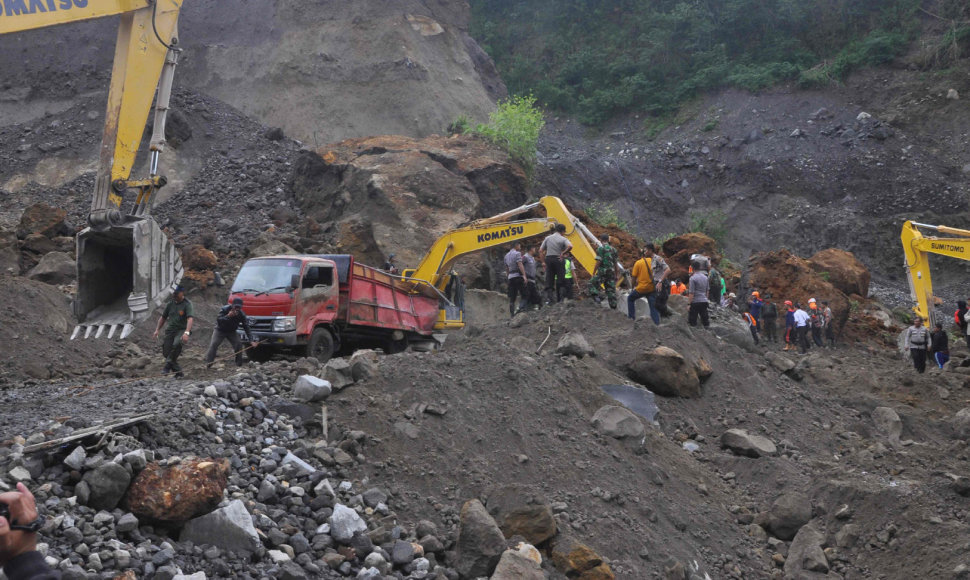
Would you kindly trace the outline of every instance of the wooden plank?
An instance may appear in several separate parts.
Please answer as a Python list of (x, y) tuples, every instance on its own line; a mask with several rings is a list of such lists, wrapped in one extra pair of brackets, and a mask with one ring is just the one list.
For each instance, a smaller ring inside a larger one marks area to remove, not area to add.
[(64, 444), (98, 435), (103, 435), (108, 432), (124, 428), (147, 420), (153, 418), (156, 414), (146, 414), (129, 418), (115, 420), (102, 424), (78, 430), (71, 434), (65, 437), (40, 443), (25, 447), (24, 453), (32, 453), (58, 447)]

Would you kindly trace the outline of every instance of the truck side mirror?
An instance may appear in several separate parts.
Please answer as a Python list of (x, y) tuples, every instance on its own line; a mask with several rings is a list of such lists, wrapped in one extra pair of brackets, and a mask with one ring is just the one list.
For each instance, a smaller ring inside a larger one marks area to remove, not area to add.
[(300, 287), (300, 275), (296, 274), (295, 274), (291, 276), (290, 287), (290, 288), (295, 289)]

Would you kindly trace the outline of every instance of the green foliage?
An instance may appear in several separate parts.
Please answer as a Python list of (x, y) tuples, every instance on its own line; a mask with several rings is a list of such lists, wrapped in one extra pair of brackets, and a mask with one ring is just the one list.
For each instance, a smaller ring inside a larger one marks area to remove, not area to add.
[(666, 233), (657, 236), (652, 239), (652, 242), (656, 248), (661, 249), (664, 243), (673, 238), (677, 235), (673, 233)]
[(471, 128), (471, 120), (465, 115), (461, 113), (447, 128), (447, 132), (450, 134), (465, 134), (469, 132)]
[(511, 158), (520, 164), (531, 178), (535, 168), (538, 137), (544, 123), (543, 113), (536, 105), (536, 98), (530, 94), (526, 96), (515, 96), (499, 103), (497, 109), (489, 115), (489, 123), (476, 125), (474, 133), (505, 150)]
[(693, 212), (689, 215), (689, 225), (688, 232), (698, 233), (702, 233), (714, 239), (719, 245), (723, 246), (727, 228), (726, 224), (727, 216), (722, 210), (710, 210), (709, 211)]
[(830, 282), (831, 276), (830, 272), (826, 271), (823, 271), (818, 273), (821, 278), (826, 282)]
[(619, 213), (613, 205), (609, 204), (594, 203), (583, 209), (592, 221), (600, 225), (606, 227), (616, 227), (625, 231), (629, 230), (628, 223), (620, 218)]
[(850, 312), (854, 313), (858, 312), (860, 308), (860, 304), (859, 301), (850, 299), (849, 302)]
[[(886, 62), (899, 54), (918, 24), (919, 0), (723, 0), (704, 2), (692, 0), (470, 0), (473, 12), (471, 32), (495, 61), (511, 92), (518, 94), (531, 91), (546, 107), (575, 115), (583, 124), (600, 125), (619, 113), (636, 112), (660, 119), (678, 110), (682, 103), (703, 92), (728, 85), (756, 91), (780, 82), (796, 80), (805, 85), (841, 80), (853, 68)], [(938, 0), (944, 17), (965, 22), (966, 0)], [(646, 129), (659, 134), (656, 124)]]
[(713, 131), (718, 127), (719, 123), (719, 118), (714, 117), (709, 119), (708, 119), (702, 127), (702, 131), (707, 132)]

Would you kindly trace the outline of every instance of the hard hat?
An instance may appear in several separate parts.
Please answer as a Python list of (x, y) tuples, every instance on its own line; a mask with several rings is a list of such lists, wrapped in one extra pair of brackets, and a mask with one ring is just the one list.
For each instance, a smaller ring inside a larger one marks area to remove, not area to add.
[(793, 306), (793, 302), (789, 300), (786, 300), (784, 303), (784, 304), (789, 306)]
[(752, 294), (753, 297), (759, 298), (760, 296), (759, 292), (757, 291), (753, 291)]
[(816, 302), (816, 299), (814, 298), (810, 298), (809, 301), (810, 304)]

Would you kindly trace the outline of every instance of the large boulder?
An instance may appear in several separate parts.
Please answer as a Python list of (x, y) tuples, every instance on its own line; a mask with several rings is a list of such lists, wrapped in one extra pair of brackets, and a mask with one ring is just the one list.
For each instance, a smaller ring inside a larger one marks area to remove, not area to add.
[(332, 514), (329, 521), (331, 528), (331, 534), (337, 542), (347, 543), (352, 539), (355, 533), (367, 531), (367, 525), (357, 512), (353, 509), (338, 503), (334, 506)]
[(488, 496), (486, 506), (489, 513), (494, 519), (505, 537), (521, 536), (532, 545), (540, 545), (554, 536), (557, 530), (556, 521), (550, 506), (541, 495), (523, 485), (509, 485), (497, 489)]
[(498, 563), (505, 548), (505, 538), (497, 524), (479, 500), (473, 499), (465, 503), (461, 509), (458, 539), (456, 544), (457, 560), (456, 569), (462, 579), (470, 579), (490, 575)]
[(92, 470), (85, 473), (82, 481), (88, 485), (89, 491), (87, 505), (96, 510), (113, 510), (119, 503), (131, 481), (131, 476), (125, 467), (117, 463), (107, 462)]
[(667, 347), (661, 346), (636, 356), (626, 364), (626, 371), (629, 378), (645, 386), (658, 395), (672, 397), (696, 398), (701, 396), (700, 381), (694, 365), (677, 352)]
[(235, 499), (226, 506), (201, 517), (190, 520), (182, 529), (179, 539), (183, 542), (192, 542), (198, 545), (206, 544), (216, 546), (222, 549), (242, 554), (249, 554), (256, 551), (260, 547), (261, 543), (258, 533), (253, 524), (252, 517), (241, 500)]
[(868, 269), (850, 252), (835, 248), (830, 248), (817, 253), (808, 260), (811, 267), (835, 287), (847, 295), (857, 295), (863, 297), (868, 297), (871, 275)]
[(136, 477), (129, 490), (128, 501), (130, 510), (140, 518), (152, 521), (172, 523), (181, 523), (213, 511), (221, 501), (227, 484), (230, 467), (228, 459), (187, 459), (173, 465), (163, 466), (157, 463), (150, 463)]
[(954, 416), (949, 419), (949, 423), (952, 429), (954, 438), (959, 439), (970, 439), (970, 406), (957, 412)]
[(557, 346), (556, 353), (564, 356), (570, 355), (582, 358), (586, 356), (590, 356), (594, 354), (594, 350), (582, 334), (577, 331), (571, 331), (562, 336)]
[(878, 432), (888, 439), (894, 445), (899, 443), (903, 428), (901, 419), (894, 409), (887, 407), (876, 407), (872, 413), (872, 418)]
[(829, 570), (829, 565), (824, 550), (825, 536), (811, 525), (806, 525), (799, 530), (790, 547), (785, 561), (784, 570), (786, 578), (808, 578), (825, 577)]
[(712, 238), (702, 233), (692, 232), (673, 237), (662, 244), (663, 254), (667, 257), (667, 262), (671, 269), (669, 279), (686, 279), (688, 275), (688, 269), (690, 265), (690, 256), (694, 254), (701, 254), (710, 258), (712, 266), (717, 266), (721, 260), (721, 256), (717, 249), (717, 242)]
[(75, 261), (67, 254), (62, 252), (54, 251), (43, 256), (37, 265), (28, 272), (27, 277), (34, 280), (54, 285), (72, 283), (76, 278), (76, 270)]
[(593, 426), (604, 435), (618, 439), (629, 438), (639, 439), (643, 437), (645, 430), (643, 424), (637, 415), (625, 407), (614, 405), (608, 405), (597, 410), (592, 419)]
[(183, 264), (186, 268), (194, 270), (211, 270), (217, 267), (218, 263), (218, 259), (215, 253), (201, 245), (196, 244), (188, 246), (182, 249), (181, 253)]
[(790, 493), (782, 495), (776, 499), (761, 522), (767, 531), (779, 539), (788, 541), (794, 538), (799, 529), (810, 521), (812, 516), (812, 507), (810, 499), (805, 495), (798, 493)]
[(737, 455), (758, 458), (758, 457), (775, 455), (777, 451), (776, 447), (770, 439), (759, 435), (750, 434), (746, 431), (741, 429), (730, 429), (722, 434), (720, 441), (722, 448), (727, 448)]
[(321, 401), (330, 396), (332, 389), (330, 382), (320, 378), (310, 375), (301, 375), (294, 384), (293, 390), (294, 398), (299, 401), (308, 402), (316, 402)]
[(64, 235), (69, 235), (73, 233), (71, 229), (66, 222), (67, 212), (60, 208), (52, 207), (44, 203), (37, 203), (26, 208), (22, 215), (15, 234), (20, 239), (24, 239), (31, 234), (39, 234), (48, 238)]
[(545, 580), (546, 576), (542, 570), (539, 563), (515, 550), (509, 549), (503, 553), (497, 566), (490, 580)]
[(598, 553), (585, 544), (568, 535), (559, 535), (550, 549), (550, 554), (553, 564), (558, 571), (570, 578), (594, 579), (611, 580), (615, 577), (610, 567)]
[(809, 262), (792, 254), (787, 249), (774, 252), (758, 253), (749, 260), (749, 286), (764, 293), (770, 293), (780, 309), (785, 299), (798, 302), (807, 307), (809, 298), (816, 298), (820, 305), (822, 301), (828, 301), (833, 312), (836, 328), (840, 329), (848, 319), (850, 306), (848, 297), (816, 271)]
[[(321, 241), (331, 244), (337, 251), (351, 251), (363, 263), (380, 264), (389, 253), (395, 253), (401, 266), (416, 266), (436, 239), (446, 232), (477, 218), (494, 215), (525, 203), (528, 179), (523, 171), (500, 150), (478, 139), (462, 136), (451, 138), (435, 136), (417, 139), (400, 136), (381, 136), (347, 140), (322, 147), (315, 152), (307, 152), (295, 162), (292, 183), (297, 202), (306, 215), (320, 223), (336, 222), (329, 238)], [(493, 282), (492, 266), (484, 254), (464, 258), (454, 266), (470, 286), (491, 287)]]

